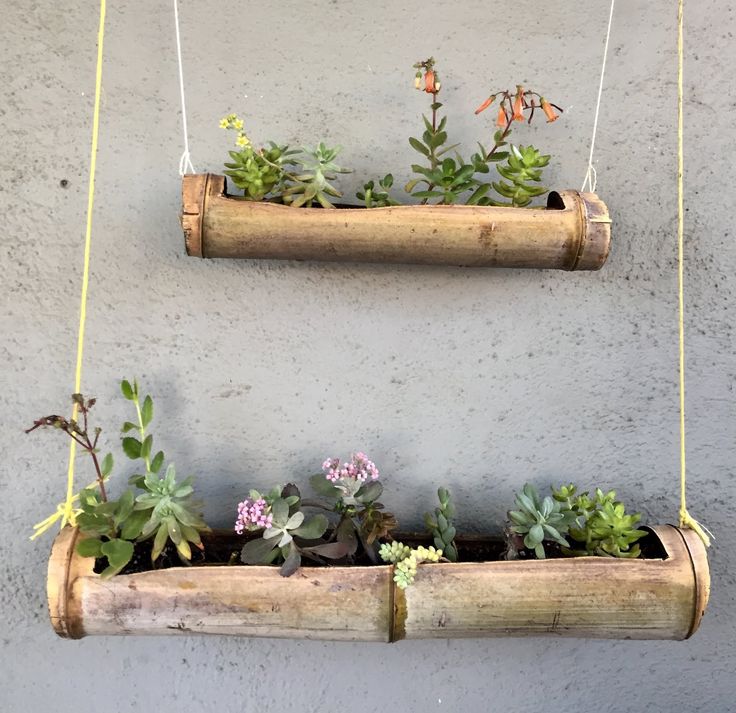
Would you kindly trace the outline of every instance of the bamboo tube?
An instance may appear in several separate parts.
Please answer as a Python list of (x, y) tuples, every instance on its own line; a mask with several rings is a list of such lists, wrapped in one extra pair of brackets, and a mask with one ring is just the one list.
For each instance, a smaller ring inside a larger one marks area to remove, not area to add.
[(349, 209), (295, 208), (271, 203), (244, 201), (227, 195), (225, 177), (211, 174), (184, 175), (182, 188), (183, 202), (182, 223), (188, 255), (200, 257), (243, 258), (452, 265), (474, 267), (494, 267), (578, 270), (599, 270), (604, 263), (609, 251), (611, 223), (606, 206), (595, 194), (567, 191), (550, 193), (547, 209), (464, 206), (404, 206), (368, 209)]
[(414, 584), (404, 592), (393, 585), (391, 567), (304, 567), (288, 579), (281, 578), (276, 567), (225, 566), (183, 567), (117, 576), (105, 581), (92, 571), (94, 562), (75, 553), (78, 531), (67, 527), (56, 537), (48, 567), (48, 599), (52, 626), (61, 637), (76, 638), (93, 635), (202, 633), (285, 638), (389, 642), (401, 639), (545, 635), (637, 639), (684, 639), (695, 633), (704, 612), (709, 594), (708, 564), (703, 545), (693, 532), (667, 526), (651, 528), (666, 555), (661, 559), (621, 560), (605, 558), (556, 559), (539, 561), (439, 564), (421, 565)]
[(397, 591), (394, 638), (445, 638), (549, 635), (590, 638), (651, 639), (687, 639), (697, 629), (707, 603), (709, 588), (708, 566), (704, 547), (695, 533), (670, 526), (652, 527), (667, 554), (666, 559), (641, 559), (627, 560), (598, 557), (552, 559), (541, 561), (496, 562), (480, 567), (471, 563), (441, 564), (421, 568), (414, 585), (403, 592)]

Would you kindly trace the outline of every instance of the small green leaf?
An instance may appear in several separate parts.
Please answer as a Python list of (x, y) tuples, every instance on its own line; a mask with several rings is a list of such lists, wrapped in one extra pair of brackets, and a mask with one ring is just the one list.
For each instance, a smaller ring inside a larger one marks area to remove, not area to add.
[(305, 516), (300, 510), (291, 515), (285, 524), (285, 529), (290, 530), (294, 530), (300, 527), (304, 521)]
[(164, 522), (159, 525), (155, 535), (151, 557), (152, 561), (154, 562), (159, 558), (168, 539), (169, 531), (167, 524)]
[(273, 521), (279, 525), (285, 525), (289, 517), (289, 507), (285, 500), (280, 498), (273, 502), (272, 507)]
[(145, 439), (142, 444), (140, 451), (140, 457), (144, 459), (149, 458), (152, 448), (153, 440), (153, 436), (149, 434)]
[(134, 510), (133, 513), (128, 516), (122, 524), (120, 535), (122, 539), (131, 540), (138, 538), (141, 534), (143, 527), (149, 519), (150, 514), (150, 510)]
[(295, 573), (299, 568), (301, 564), (301, 555), (293, 540), (290, 544), (288, 554), (280, 570), (281, 576), (288, 577)]
[(130, 382), (126, 380), (122, 380), (121, 385), (121, 390), (124, 397), (128, 400), (133, 400), (135, 396), (133, 388), (130, 383)]
[(109, 476), (112, 471), (114, 462), (112, 454), (108, 453), (103, 459), (101, 463), (100, 468), (102, 475), (106, 477)]
[(274, 539), (265, 540), (261, 538), (248, 541), (241, 550), (241, 559), (243, 563), (253, 565), (264, 563), (275, 548), (277, 543)]
[(141, 410), (141, 416), (142, 424), (144, 428), (149, 425), (153, 418), (153, 402), (150, 396), (147, 394), (143, 403)]
[(371, 481), (363, 484), (356, 494), (355, 498), (357, 502), (367, 504), (373, 502), (379, 498), (383, 491), (383, 487), (381, 483), (377, 481)]
[(335, 535), (336, 535), (336, 540), (346, 545), (348, 555), (353, 555), (357, 551), (358, 543), (358, 538), (353, 521), (349, 518), (344, 518), (338, 525)]
[(86, 538), (78, 542), (76, 550), (79, 555), (83, 557), (92, 557), (97, 558), (102, 556), (102, 541), (95, 538)]
[(332, 482), (328, 480), (324, 474), (319, 473), (310, 477), (309, 481), (312, 488), (317, 494), (325, 497), (336, 498), (340, 495), (340, 491), (336, 488)]
[(122, 433), (127, 433), (133, 430), (138, 430), (138, 425), (134, 423), (127, 421), (123, 424), (122, 429), (121, 428)]
[(310, 540), (317, 539), (323, 536), (329, 524), (327, 517), (322, 514), (317, 514), (307, 520), (297, 528), (292, 530), (292, 535), (304, 539)]
[(430, 150), (420, 141), (414, 137), (410, 137), (409, 140), (410, 145), (417, 151), (426, 157), (430, 157)]
[(349, 545), (343, 542), (333, 542), (306, 548), (302, 551), (311, 553), (330, 559), (341, 559), (349, 554)]
[(160, 470), (163, 464), (164, 460), (164, 454), (162, 451), (158, 451), (154, 457), (151, 462), (150, 471), (157, 474)]
[(114, 525), (119, 528), (121, 525), (133, 512), (135, 500), (134, 493), (130, 490), (126, 490), (117, 502), (117, 506), (114, 518)]
[(134, 460), (140, 458), (142, 445), (140, 441), (133, 437), (127, 437), (122, 439), (122, 446), (125, 453), (129, 458)]
[(112, 539), (101, 544), (101, 553), (107, 557), (110, 567), (114, 568), (118, 571), (124, 567), (129, 562), (133, 555), (134, 549), (133, 543), (122, 539)]

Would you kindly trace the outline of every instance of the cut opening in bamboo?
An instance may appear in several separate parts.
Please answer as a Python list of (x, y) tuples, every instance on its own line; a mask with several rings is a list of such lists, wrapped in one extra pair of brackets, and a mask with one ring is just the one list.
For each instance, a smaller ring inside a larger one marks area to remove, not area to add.
[(606, 206), (595, 194), (572, 191), (550, 192), (547, 208), (520, 208), (455, 205), (411, 205), (365, 209), (296, 208), (268, 202), (255, 202), (228, 195), (225, 177), (212, 174), (183, 176), (183, 209), (181, 218), (187, 252), (191, 256), (211, 258), (238, 258), (447, 265), (469, 267), (493, 267), (574, 270), (599, 270), (605, 262), (610, 248), (611, 222)]
[(390, 642), (403, 639), (517, 636), (552, 636), (625, 639), (686, 639), (696, 631), (706, 608), (709, 592), (709, 571), (704, 545), (692, 531), (667, 525), (648, 528), (663, 556), (644, 560), (591, 557), (510, 561), (421, 564), (414, 584), (404, 591), (394, 585), (392, 566), (303, 567), (288, 579), (280, 576), (277, 566), (191, 566), (120, 575), (104, 581), (94, 570), (94, 560), (77, 555), (78, 530), (67, 527), (56, 538), (48, 565), (48, 601), (52, 625), (59, 636), (76, 639), (92, 635), (129, 635), (222, 634), (253, 637)]

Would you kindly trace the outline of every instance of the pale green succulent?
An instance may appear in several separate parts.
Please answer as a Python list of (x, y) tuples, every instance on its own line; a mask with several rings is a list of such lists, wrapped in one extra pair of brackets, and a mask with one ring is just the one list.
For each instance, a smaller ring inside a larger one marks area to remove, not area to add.
[(303, 153), (293, 158), (293, 162), (302, 168), (302, 172), (287, 177), (294, 182), (286, 188), (282, 194), (284, 202), (294, 207), (311, 207), (316, 201), (324, 208), (334, 208), (328, 197), (339, 197), (343, 195), (329, 182), (336, 179), (338, 174), (351, 172), (340, 167), (334, 161), (342, 147), (329, 148), (322, 142), (313, 149), (303, 147)]
[(508, 515), (512, 523), (510, 530), (514, 533), (523, 536), (524, 547), (534, 551), (537, 558), (544, 559), (546, 555), (543, 542), (552, 541), (567, 548), (569, 544), (565, 538), (570, 526), (575, 520), (575, 513), (548, 495), (541, 499), (534, 485), (526, 484), (515, 499), (518, 510), (509, 511)]
[(434, 513), (425, 513), (425, 524), (434, 541), (435, 546), (443, 551), (446, 558), (452, 562), (456, 562), (459, 558), (455, 542), (456, 530), (453, 523), (453, 518), (455, 514), (455, 509), (448, 489), (440, 486), (438, 493), (439, 507), (435, 508)]

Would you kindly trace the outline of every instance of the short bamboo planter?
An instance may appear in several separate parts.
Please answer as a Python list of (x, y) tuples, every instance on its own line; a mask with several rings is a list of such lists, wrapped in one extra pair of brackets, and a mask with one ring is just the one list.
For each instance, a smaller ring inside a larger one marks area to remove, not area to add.
[(629, 639), (687, 639), (697, 630), (709, 596), (709, 570), (704, 546), (693, 532), (665, 525), (650, 528), (663, 557), (657, 559), (625, 560), (592, 557), (526, 561), (421, 565), (415, 583), (405, 591), (394, 586), (392, 566), (352, 567), (304, 567), (290, 578), (281, 578), (276, 567), (244, 566), (206, 566), (182, 567), (117, 576), (105, 581), (93, 572), (93, 559), (79, 557), (75, 548), (79, 533), (67, 527), (55, 539), (48, 568), (48, 600), (52, 625), (59, 636), (76, 639), (92, 635), (222, 634), (257, 637), (390, 642), (406, 639), (552, 635), (556, 636)]
[(449, 265), (473, 267), (494, 267), (575, 270), (599, 270), (609, 253), (611, 223), (606, 206), (595, 194), (569, 191), (549, 193), (548, 209), (464, 206), (405, 206), (365, 209), (296, 208), (270, 203), (240, 200), (227, 194), (225, 177), (217, 175), (202, 174), (183, 176), (183, 210), (181, 218), (187, 252), (191, 256), (210, 258), (240, 258)]

